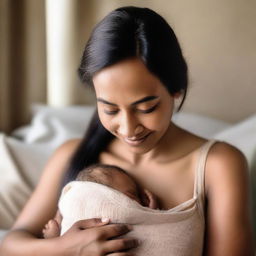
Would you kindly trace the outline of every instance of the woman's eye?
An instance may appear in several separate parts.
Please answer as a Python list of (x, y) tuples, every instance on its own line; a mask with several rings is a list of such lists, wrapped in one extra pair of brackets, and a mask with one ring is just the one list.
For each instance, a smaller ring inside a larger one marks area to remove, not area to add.
[(117, 113), (118, 111), (117, 110), (113, 111), (104, 110), (104, 113), (109, 115), (113, 115)]
[[(148, 109), (144, 110), (137, 109), (136, 111), (141, 112), (139, 113), (143, 113), (145, 114), (153, 112), (158, 106), (160, 104), (156, 104), (156, 105)], [(105, 114), (110, 115), (114, 115), (118, 113), (118, 110), (106, 110), (105, 108), (104, 112)]]
[(147, 114), (147, 113), (151, 113), (152, 112), (157, 108), (158, 104), (156, 104), (156, 105), (146, 110), (138, 110), (139, 112)]

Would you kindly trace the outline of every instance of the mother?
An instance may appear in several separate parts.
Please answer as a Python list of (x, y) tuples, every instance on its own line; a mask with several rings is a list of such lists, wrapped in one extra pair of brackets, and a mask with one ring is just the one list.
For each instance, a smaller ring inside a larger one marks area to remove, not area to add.
[[(0, 251), (5, 256), (32, 255), (82, 255), (107, 255), (118, 256), (131, 255), (128, 249), (139, 246), (136, 239), (118, 237), (130, 231), (131, 227), (124, 224), (112, 224), (95, 219), (78, 221), (61, 237), (45, 240), (40, 238), (42, 228), (47, 221), (54, 216), (64, 177), (68, 181), (74, 179), (78, 172), (86, 166), (96, 162), (118, 165), (126, 170), (136, 179), (139, 184), (157, 195), (162, 209), (172, 209), (177, 240), (169, 240), (181, 252), (175, 255), (198, 255), (225, 256), (252, 255), (252, 250), (248, 195), (248, 177), (246, 161), (243, 155), (235, 148), (223, 142), (209, 142), (176, 126), (170, 119), (175, 108), (175, 101), (182, 96), (180, 108), (185, 98), (187, 89), (187, 67), (175, 34), (163, 18), (151, 10), (145, 8), (125, 7), (113, 11), (96, 26), (86, 46), (79, 71), (81, 79), (86, 83), (94, 87), (97, 99), (97, 111), (83, 140), (78, 139), (69, 141), (56, 150), (46, 166), (38, 186), (11, 230), (3, 242)], [(182, 222), (177, 216), (188, 210), (193, 213), (188, 215)], [(180, 233), (180, 229), (187, 232)]]

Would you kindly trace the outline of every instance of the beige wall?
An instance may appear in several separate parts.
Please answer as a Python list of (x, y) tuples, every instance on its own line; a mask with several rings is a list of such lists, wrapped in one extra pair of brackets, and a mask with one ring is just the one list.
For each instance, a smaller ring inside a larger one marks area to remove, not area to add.
[[(256, 112), (256, 91), (256, 0), (138, 0), (134, 1), (126, 0), (70, 0), (75, 6), (75, 13), (73, 23), (74, 31), (64, 31), (70, 35), (76, 37), (77, 41), (66, 55), (75, 56), (72, 61), (73, 64), (68, 66), (68, 70), (73, 79), (70, 80), (70, 86), (75, 86), (74, 97), (70, 102), (77, 104), (94, 103), (94, 97), (91, 92), (83, 88), (75, 74), (86, 41), (93, 26), (110, 11), (121, 6), (132, 5), (152, 8), (164, 16), (174, 29), (181, 43), (185, 57), (189, 65), (190, 75), (190, 88), (184, 110), (200, 113), (232, 122), (237, 122)], [(29, 121), (29, 107), (31, 103), (38, 102), (46, 103), (49, 97), (47, 89), (46, 50), (46, 36), (45, 6), (46, 0), (22, 0), (16, 1), (0, 0), (0, 130), (9, 131)], [(67, 58), (66, 63), (72, 63)]]
[(187, 1), (181, 0), (140, 0), (136, 1), (120, 0), (92, 0), (90, 1), (82, 1), (84, 5), (80, 12), (86, 9), (86, 4), (90, 2), (94, 14), (90, 14), (92, 19), (88, 24), (85, 18), (83, 22), (84, 29), (88, 32), (88, 27), (94, 24), (110, 11), (116, 7), (128, 5), (133, 5), (152, 8), (164, 16), (174, 29), (179, 39), (183, 49), (184, 54), (189, 65), (190, 75), (190, 89), (184, 110), (194, 111), (233, 122), (238, 121), (256, 112), (256, 11), (256, 1), (251, 0), (191, 0)]
[(45, 39), (45, 27), (44, 4), (44, 0), (22, 0), (16, 1), (0, 0), (0, 131), (8, 132), (17, 127), (24, 124), (29, 121), (29, 110), (31, 102), (45, 102), (46, 98), (46, 72)]

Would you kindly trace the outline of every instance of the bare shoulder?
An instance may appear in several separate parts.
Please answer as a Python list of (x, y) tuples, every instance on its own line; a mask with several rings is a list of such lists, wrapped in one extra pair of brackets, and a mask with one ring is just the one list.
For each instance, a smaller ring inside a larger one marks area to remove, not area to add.
[(79, 138), (75, 139), (71, 139), (65, 142), (57, 148), (56, 153), (59, 154), (64, 154), (69, 155), (73, 153), (77, 148), (81, 142), (81, 139)]
[(43, 172), (42, 178), (49, 173), (49, 175), (61, 175), (65, 173), (67, 164), (69, 163), (69, 161), (75, 152), (79, 145), (81, 141), (81, 139), (72, 139), (67, 141), (58, 147), (49, 159), (47, 163)]
[(242, 210), (243, 206), (247, 207), (246, 202), (248, 202), (249, 190), (249, 173), (248, 168), (247, 161), (244, 155), (240, 150), (233, 146), (227, 143), (223, 142), (216, 142), (211, 148), (208, 155), (206, 165), (205, 176), (205, 180), (206, 196), (210, 205), (213, 204), (217, 207), (223, 203), (228, 203), (230, 207), (238, 207), (238, 203), (246, 203), (239, 206)]
[(207, 203), (206, 220), (206, 232), (205, 249), (206, 255), (214, 256), (231, 255), (251, 255), (252, 249), (252, 235), (250, 213), (249, 186), (249, 175), (246, 158), (241, 151), (227, 143), (221, 142), (216, 142), (209, 151), (206, 164), (205, 181)]
[(57, 158), (57, 159), (60, 158), (62, 160), (66, 159), (64, 158), (66, 157), (70, 158), (76, 150), (80, 144), (81, 143), (81, 139), (71, 139), (65, 142), (57, 148), (52, 157)]
[(233, 146), (227, 143), (223, 142), (216, 142), (212, 147), (209, 152), (206, 165), (206, 190), (207, 192), (214, 188), (215, 184), (219, 184), (219, 182), (226, 182), (228, 178), (230, 184), (236, 181), (239, 182), (246, 181), (248, 178), (248, 170), (247, 161), (244, 155), (240, 150)]
[(238, 158), (243, 161), (245, 160), (244, 154), (237, 148), (228, 143), (219, 141), (212, 146), (210, 150), (211, 156), (216, 156), (220, 157), (221, 156), (226, 160), (231, 160), (238, 159)]

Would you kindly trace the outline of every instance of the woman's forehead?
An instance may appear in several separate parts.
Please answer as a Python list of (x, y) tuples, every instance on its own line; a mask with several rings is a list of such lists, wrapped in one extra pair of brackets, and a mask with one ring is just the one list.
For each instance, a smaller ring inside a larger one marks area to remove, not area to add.
[(129, 59), (106, 68), (100, 71), (94, 76), (93, 80), (96, 93), (97, 97), (108, 98), (112, 98), (116, 95), (124, 95), (124, 93), (127, 97), (131, 96), (133, 99), (135, 94), (137, 98), (139, 98), (159, 94), (160, 91), (164, 89), (162, 84), (158, 78), (148, 71), (148, 70), (141, 60), (137, 59)]

